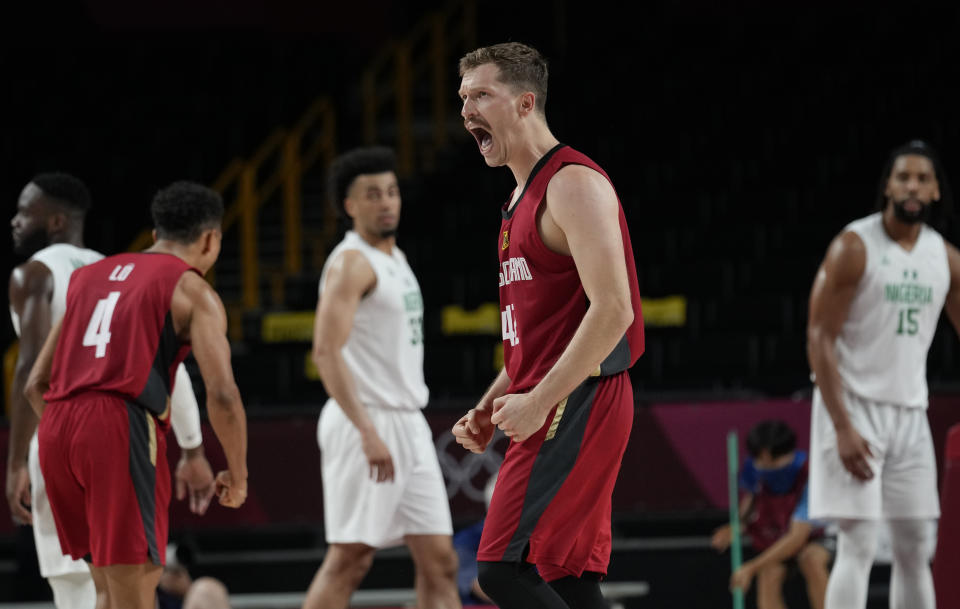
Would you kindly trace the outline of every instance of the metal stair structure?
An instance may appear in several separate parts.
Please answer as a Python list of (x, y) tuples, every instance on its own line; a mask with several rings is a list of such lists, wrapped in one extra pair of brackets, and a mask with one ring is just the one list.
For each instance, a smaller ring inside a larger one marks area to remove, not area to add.
[[(224, 197), (225, 205), (223, 252), (207, 279), (216, 287), (227, 307), (231, 340), (244, 338), (244, 318), (265, 311), (302, 307), (305, 288), (298, 280), (314, 281), (336, 236), (337, 219), (324, 190), (326, 168), (337, 153), (341, 120), (331, 96), (319, 96), (292, 127), (277, 127), (250, 157), (232, 159), (210, 186)], [(450, 107), (454, 54), (473, 46), (475, 38), (475, 0), (454, 1), (445, 8), (425, 15), (404, 38), (388, 42), (363, 71), (360, 83), (362, 135), (364, 143), (390, 143), (396, 148), (401, 179), (432, 168), (460, 122)], [(150, 230), (144, 230), (127, 248), (138, 252), (151, 244)]]

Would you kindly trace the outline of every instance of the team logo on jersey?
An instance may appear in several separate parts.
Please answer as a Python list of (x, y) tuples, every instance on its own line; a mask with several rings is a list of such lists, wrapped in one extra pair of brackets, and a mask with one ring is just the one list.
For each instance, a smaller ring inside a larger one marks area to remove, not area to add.
[(503, 234), (502, 246), (502, 250), (506, 250), (508, 248), (509, 244), (509, 231), (504, 231)]

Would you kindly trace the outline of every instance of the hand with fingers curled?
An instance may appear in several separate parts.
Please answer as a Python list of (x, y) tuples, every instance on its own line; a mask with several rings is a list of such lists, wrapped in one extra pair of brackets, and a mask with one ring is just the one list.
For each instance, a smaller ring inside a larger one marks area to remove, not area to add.
[(370, 478), (378, 483), (383, 482), (393, 481), (394, 477), (394, 466), (392, 457), (387, 446), (373, 428), (361, 433), (362, 443), (362, 449), (368, 461)]
[(452, 432), (457, 442), (467, 450), (478, 454), (484, 452), (494, 435), (495, 427), (491, 421), (492, 409), (492, 404), (481, 404), (469, 410), (452, 428)]
[(873, 478), (873, 472), (870, 466), (869, 462), (873, 455), (868, 442), (851, 425), (837, 430), (837, 442), (839, 458), (847, 471), (857, 479), (861, 481), (867, 481)]
[(742, 565), (732, 573), (729, 583), (729, 588), (731, 592), (737, 589), (741, 589), (745, 595), (749, 591), (753, 579), (755, 575), (755, 569), (753, 563), (749, 561)]
[(246, 477), (234, 476), (229, 470), (223, 470), (218, 473), (215, 481), (216, 491), (220, 504), (226, 507), (237, 508), (241, 506), (245, 501), (247, 497), (247, 481)]
[(532, 393), (525, 393), (521, 394), (510, 394), (497, 398), (493, 403), (493, 414), (490, 421), (505, 433), (514, 442), (523, 442), (543, 427), (549, 409), (545, 410), (535, 400)]
[(710, 546), (719, 552), (723, 552), (732, 545), (732, 527), (728, 524), (719, 527), (715, 530), (711, 538)]
[(201, 515), (205, 513), (217, 489), (215, 483), (212, 469), (202, 450), (202, 446), (196, 449), (184, 450), (175, 471), (176, 487), (176, 496), (179, 501), (189, 496), (189, 508), (192, 513)]
[(19, 525), (32, 525), (31, 502), (31, 491), (29, 473), (26, 461), (7, 470), (6, 487), (6, 495), (13, 522)]

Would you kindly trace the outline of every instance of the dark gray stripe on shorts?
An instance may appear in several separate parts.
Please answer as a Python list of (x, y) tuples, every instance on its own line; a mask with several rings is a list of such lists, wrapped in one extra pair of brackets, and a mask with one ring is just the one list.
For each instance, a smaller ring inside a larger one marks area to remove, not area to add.
[(527, 488), (517, 528), (503, 556), (502, 561), (521, 561), (530, 537), (540, 518), (561, 487), (577, 460), (599, 383), (597, 378), (589, 378), (570, 394), (554, 438), (542, 444), (529, 476)]
[[(156, 469), (150, 458), (150, 433), (146, 416), (151, 416), (142, 407), (126, 402), (128, 415), (130, 443), (129, 450), (129, 461), (130, 473), (139, 506), (147, 544), (149, 559), (155, 564), (162, 565), (156, 541), (156, 503), (155, 499), (156, 479)], [(166, 458), (159, 454), (156, 458)]]

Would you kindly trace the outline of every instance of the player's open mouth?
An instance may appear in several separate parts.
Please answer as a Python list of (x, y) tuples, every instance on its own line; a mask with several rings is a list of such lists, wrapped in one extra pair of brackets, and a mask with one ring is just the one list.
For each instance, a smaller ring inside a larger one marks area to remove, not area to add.
[(489, 152), (492, 147), (492, 137), (489, 132), (482, 128), (471, 128), (470, 131), (476, 140), (482, 154)]

